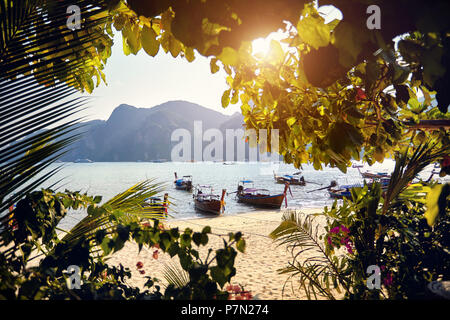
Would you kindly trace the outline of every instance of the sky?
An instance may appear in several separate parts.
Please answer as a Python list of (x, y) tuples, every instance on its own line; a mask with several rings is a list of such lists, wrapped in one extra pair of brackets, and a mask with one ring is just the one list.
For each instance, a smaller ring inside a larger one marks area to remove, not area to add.
[(102, 83), (90, 94), (84, 94), (91, 97), (88, 110), (83, 112), (83, 116), (88, 116), (89, 120), (98, 119), (106, 120), (117, 106), (123, 103), (142, 108), (149, 108), (171, 100), (186, 100), (229, 115), (241, 110), (238, 105), (231, 105), (224, 109), (221, 105), (221, 97), (223, 92), (228, 89), (226, 82), (226, 74), (222, 69), (213, 75), (210, 70), (209, 59), (197, 54), (195, 60), (190, 63), (182, 57), (173, 58), (170, 53), (166, 54), (161, 47), (156, 57), (150, 57), (142, 48), (136, 56), (132, 54), (125, 56), (122, 47), (122, 37), (120, 32), (115, 32), (114, 43), (111, 56), (108, 60), (104, 71), (108, 85)]

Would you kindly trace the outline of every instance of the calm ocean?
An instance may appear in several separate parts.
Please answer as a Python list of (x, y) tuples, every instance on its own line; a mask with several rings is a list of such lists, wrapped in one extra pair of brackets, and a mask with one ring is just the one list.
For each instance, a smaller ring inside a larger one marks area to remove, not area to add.
[[(290, 165), (281, 163), (273, 165), (262, 163), (252, 163), (244, 162), (231, 165), (225, 165), (221, 162), (178, 163), (174, 162), (157, 163), (141, 162), (99, 162), (97, 163), (58, 163), (53, 166), (63, 165), (63, 169), (42, 186), (46, 187), (63, 178), (57, 185), (61, 191), (66, 190), (86, 192), (90, 195), (101, 195), (105, 201), (135, 184), (146, 179), (155, 178), (157, 182), (166, 182), (166, 191), (172, 199), (173, 204), (171, 214), (176, 219), (183, 219), (197, 217), (203, 217), (201, 213), (196, 212), (193, 204), (192, 193), (175, 189), (173, 185), (175, 171), (179, 177), (186, 175), (193, 175), (193, 185), (213, 185), (215, 193), (220, 194), (223, 187), (229, 192), (236, 191), (238, 180), (247, 179), (254, 181), (254, 187), (269, 189), (272, 194), (283, 192), (284, 185), (274, 183), (273, 170), (280, 174), (291, 174), (299, 170)], [(328, 196), (326, 190), (308, 193), (308, 191), (329, 185), (331, 180), (335, 180), (340, 184), (351, 184), (363, 181), (357, 169), (350, 167), (345, 175), (336, 168), (326, 168), (317, 172), (312, 166), (306, 165), (302, 171), (305, 179), (308, 183), (304, 186), (291, 186), (292, 196), (288, 193), (288, 207), (303, 208), (321, 207), (332, 204), (332, 200)], [(259, 209), (236, 202), (234, 193), (225, 197), (226, 205), (225, 215), (237, 214)], [(394, 167), (394, 162), (388, 158), (381, 164), (377, 163), (371, 167), (366, 165), (361, 170), (375, 172), (391, 172)], [(66, 227), (71, 227), (84, 216), (85, 212), (72, 212), (61, 224)], [(427, 179), (433, 167), (429, 167), (422, 176)]]

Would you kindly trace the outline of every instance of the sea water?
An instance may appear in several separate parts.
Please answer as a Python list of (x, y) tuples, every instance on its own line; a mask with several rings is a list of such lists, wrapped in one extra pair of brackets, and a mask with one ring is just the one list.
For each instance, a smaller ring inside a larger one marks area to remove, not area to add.
[[(201, 162), (189, 163), (165, 162), (161, 163), (141, 162), (99, 162), (95, 163), (55, 163), (48, 170), (62, 165), (62, 169), (40, 187), (47, 187), (56, 183), (54, 190), (59, 191), (65, 190), (86, 192), (91, 196), (102, 195), (102, 203), (139, 182), (149, 179), (165, 184), (165, 191), (161, 192), (161, 198), (166, 191), (171, 199), (170, 214), (172, 219), (184, 219), (205, 216), (195, 210), (191, 192), (175, 189), (173, 183), (175, 179), (174, 172), (177, 172), (179, 178), (185, 175), (193, 175), (193, 185), (211, 185), (215, 193), (220, 195), (222, 189), (226, 189), (229, 194), (225, 197), (225, 215), (231, 215), (261, 209), (237, 202), (234, 193), (240, 180), (252, 180), (255, 188), (261, 188), (268, 189), (271, 194), (283, 193), (284, 185), (275, 183), (273, 171), (280, 175), (292, 174), (300, 170), (291, 165), (282, 163), (263, 163), (235, 162), (225, 165), (221, 162)], [(287, 206), (293, 208), (315, 208), (333, 204), (326, 190), (308, 192), (319, 188), (328, 186), (332, 180), (336, 180), (339, 185), (361, 183), (362, 179), (359, 171), (355, 168), (349, 167), (346, 175), (336, 168), (326, 167), (322, 170), (316, 170), (310, 165), (305, 165), (301, 170), (306, 182), (306, 186), (291, 185), (292, 196), (288, 190)], [(381, 164), (377, 163), (371, 167), (365, 165), (360, 171), (383, 172), (391, 173), (394, 168), (394, 161), (387, 159)], [(67, 228), (72, 226), (87, 214), (83, 210), (69, 213), (62, 223)], [(432, 165), (421, 175), (422, 179), (427, 179), (432, 169)], [(282, 208), (286, 207), (284, 202)]]

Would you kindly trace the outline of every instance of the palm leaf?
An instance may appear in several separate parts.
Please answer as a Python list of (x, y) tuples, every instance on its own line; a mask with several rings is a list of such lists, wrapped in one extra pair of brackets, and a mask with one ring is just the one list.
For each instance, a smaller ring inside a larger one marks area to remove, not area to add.
[(269, 235), (280, 245), (285, 245), (292, 255), (292, 260), (286, 268), (278, 270), (282, 274), (288, 273), (290, 276), (287, 281), (295, 277), (308, 298), (321, 296), (330, 299), (335, 299), (329, 288), (328, 278), (334, 278), (338, 280), (336, 284), (336, 290), (341, 284), (344, 288), (348, 288), (346, 281), (340, 275), (339, 268), (327, 253), (321, 242), (320, 237), (319, 225), (314, 223), (315, 216), (309, 215), (302, 217), (302, 214), (294, 211), (284, 213), (281, 224)]
[(408, 186), (413, 179), (427, 166), (441, 159), (450, 152), (450, 145), (445, 143), (441, 146), (438, 146), (439, 143), (427, 142), (418, 146), (413, 150), (411, 155), (408, 154), (409, 150), (407, 149), (403, 152), (396, 155), (396, 165), (391, 177), (389, 185), (385, 195), (385, 200), (383, 206), (383, 213), (386, 213), (392, 203)]
[[(162, 220), (166, 217), (151, 207), (143, 206), (145, 199), (152, 197), (159, 193), (163, 190), (164, 185), (160, 183), (156, 183), (152, 180), (147, 180), (133, 186), (104, 203), (101, 207), (103, 212), (100, 216), (89, 215), (78, 222), (61, 240), (67, 243), (75, 243), (82, 237), (88, 240), (93, 240), (97, 231), (101, 229), (108, 233), (113, 231), (119, 225), (134, 222), (138, 223), (145, 219), (155, 219)], [(94, 246), (92, 250), (97, 250)]]
[(164, 279), (166, 280), (169, 285), (171, 284), (178, 288), (186, 287), (189, 282), (190, 282), (189, 278), (189, 274), (184, 270), (178, 266), (174, 264), (164, 264), (163, 275)]
[[(7, 208), (55, 174), (61, 167), (50, 168), (50, 164), (67, 152), (69, 145), (79, 138), (80, 118), (72, 118), (83, 107), (87, 99), (72, 97), (82, 87), (86, 72), (90, 70), (92, 63), (85, 50), (96, 50), (95, 41), (105, 36), (103, 31), (108, 15), (95, 19), (91, 18), (106, 11), (106, 1), (77, 1), (83, 20), (83, 29), (76, 31), (68, 30), (66, 8), (74, 2), (65, 0), (56, 2), (40, 0), (1, 0), (0, 6), (0, 217)], [(0, 219), (0, 229), (8, 229), (9, 225), (4, 223), (8, 219)]]

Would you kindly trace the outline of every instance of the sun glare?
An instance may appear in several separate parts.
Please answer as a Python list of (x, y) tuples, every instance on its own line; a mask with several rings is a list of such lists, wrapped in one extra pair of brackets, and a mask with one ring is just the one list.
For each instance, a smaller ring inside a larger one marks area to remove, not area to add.
[(264, 57), (269, 53), (270, 49), (270, 44), (272, 40), (280, 41), (281, 39), (286, 38), (286, 34), (280, 31), (276, 32), (274, 32), (269, 34), (267, 37), (263, 38), (258, 38), (252, 41), (252, 55), (256, 56), (258, 55)]

